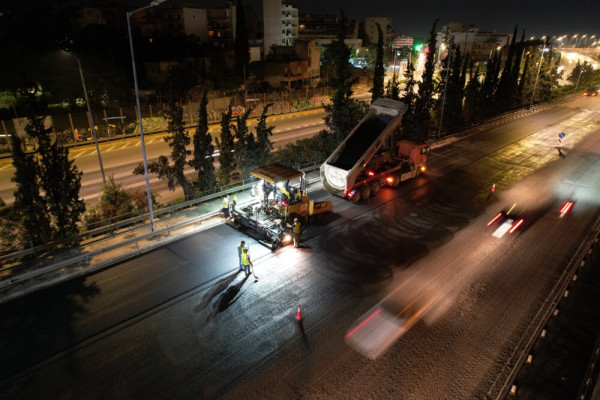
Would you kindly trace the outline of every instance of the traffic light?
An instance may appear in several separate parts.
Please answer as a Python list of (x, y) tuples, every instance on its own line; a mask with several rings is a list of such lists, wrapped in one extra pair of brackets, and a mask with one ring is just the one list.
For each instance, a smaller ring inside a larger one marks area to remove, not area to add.
[(422, 50), (423, 46), (423, 44), (421, 43), (416, 43), (413, 47), (414, 51), (419, 52)]

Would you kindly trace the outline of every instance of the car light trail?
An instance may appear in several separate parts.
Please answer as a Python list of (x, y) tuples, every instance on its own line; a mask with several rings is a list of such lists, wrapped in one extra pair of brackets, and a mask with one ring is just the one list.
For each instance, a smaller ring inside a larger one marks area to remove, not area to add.
[(377, 309), (377, 310), (360, 324), (354, 329), (346, 335), (346, 339), (353, 335), (355, 333), (362, 327), (367, 323), (373, 318), (381, 312), (381, 309)]
[(520, 219), (509, 231), (510, 235), (511, 234), (525, 221), (522, 219)]
[(492, 220), (487, 223), (487, 225), (488, 227), (494, 223), (496, 221), (502, 216), (502, 213), (498, 213)]
[(571, 201), (567, 201), (562, 207), (560, 211), (560, 216), (561, 218), (565, 216), (569, 211), (572, 208), (573, 204)]

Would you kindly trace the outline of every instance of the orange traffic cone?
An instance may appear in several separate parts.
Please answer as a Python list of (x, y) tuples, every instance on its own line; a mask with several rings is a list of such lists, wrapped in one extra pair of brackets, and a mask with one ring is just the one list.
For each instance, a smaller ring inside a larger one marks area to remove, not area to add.
[(296, 316), (296, 320), (298, 321), (302, 321), (302, 314), (301, 307), (302, 306), (298, 305)]

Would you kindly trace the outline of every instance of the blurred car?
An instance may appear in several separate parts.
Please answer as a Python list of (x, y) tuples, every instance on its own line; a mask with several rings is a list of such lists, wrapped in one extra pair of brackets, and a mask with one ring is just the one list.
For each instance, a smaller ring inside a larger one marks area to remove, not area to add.
[(516, 204), (514, 204), (509, 208), (505, 208), (495, 215), (493, 219), (488, 222), (486, 226), (494, 228), (492, 236), (500, 238), (504, 236), (507, 233), (512, 234), (519, 230), (524, 228), (525, 222), (525, 212), (516, 208)]
[(584, 96), (598, 96), (598, 94), (600, 91), (597, 87), (588, 87), (583, 93)]
[(412, 299), (407, 301), (394, 296), (390, 296), (382, 301), (363, 316), (349, 329), (345, 337), (346, 343), (356, 351), (371, 359), (375, 359), (388, 349), (392, 344), (420, 319), (435, 301), (434, 297)]

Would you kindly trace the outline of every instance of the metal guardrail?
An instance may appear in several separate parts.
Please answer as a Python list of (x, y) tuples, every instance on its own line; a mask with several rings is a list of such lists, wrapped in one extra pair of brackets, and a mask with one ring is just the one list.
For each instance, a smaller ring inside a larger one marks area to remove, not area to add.
[(595, 390), (596, 383), (598, 379), (598, 375), (600, 356), (600, 338), (598, 338), (595, 344), (594, 348), (595, 350), (588, 364), (585, 375), (584, 374), (585, 378), (581, 385), (578, 398), (583, 400), (587, 399), (591, 399), (592, 394)]
[[(492, 391), (497, 382), (501, 385), (498, 394), (495, 398), (500, 399), (504, 399), (509, 394), (514, 383), (517, 375), (524, 364), (534, 345), (540, 336), (544, 327), (552, 317), (573, 278), (573, 276), (581, 265), (600, 234), (600, 216), (594, 223), (581, 244), (553, 288), (550, 295), (546, 299), (544, 303), (540, 308), (529, 329), (530, 335), (526, 335), (522, 338), (527, 342), (521, 342), (513, 354), (517, 360), (512, 359), (505, 365), (505, 369), (510, 367), (510, 371), (505, 382), (495, 381), (488, 393), (488, 397), (492, 396)], [(499, 377), (503, 376), (502, 372)]]

